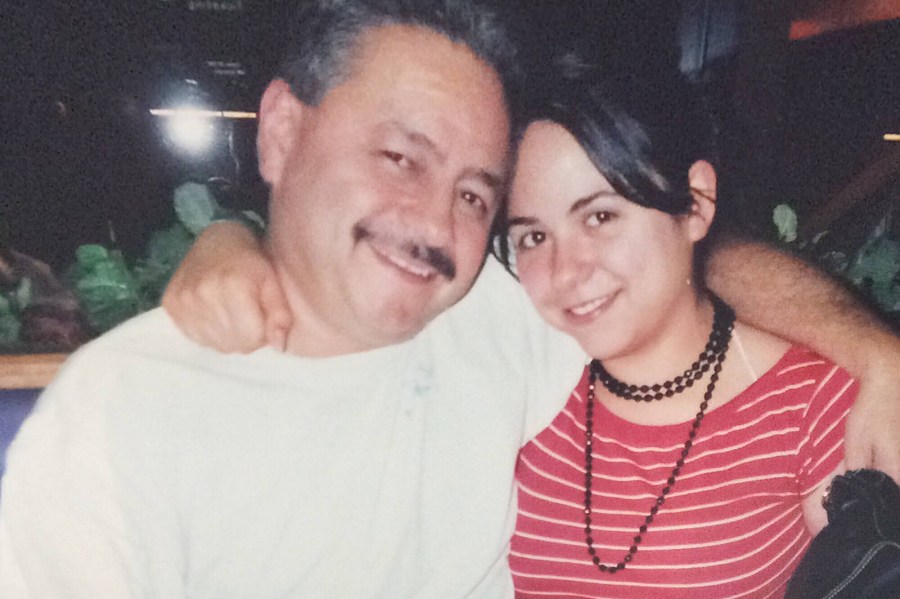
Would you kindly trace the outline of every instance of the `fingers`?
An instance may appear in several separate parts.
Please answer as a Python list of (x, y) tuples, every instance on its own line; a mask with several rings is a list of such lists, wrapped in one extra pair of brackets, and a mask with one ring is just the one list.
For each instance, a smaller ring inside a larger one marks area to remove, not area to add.
[(870, 468), (881, 470), (900, 482), (900, 399), (896, 394), (896, 385), (891, 382), (894, 374), (890, 372), (881, 372), (862, 381), (859, 394), (846, 422), (845, 445), (845, 457), (848, 469)]
[(883, 471), (889, 475), (900, 484), (900, 451), (897, 446), (886, 448), (877, 448), (874, 457), (874, 465), (875, 469)]
[(845, 460), (848, 470), (853, 470), (862, 468), (871, 467), (872, 463), (871, 447), (865, 432), (865, 420), (860, 414), (860, 410), (853, 409), (847, 419), (845, 437)]
[(196, 343), (227, 353), (246, 353), (257, 349), (263, 344), (264, 318), (261, 306), (258, 300), (258, 289), (255, 282), (233, 273), (220, 272), (215, 275), (207, 274), (209, 278), (198, 281), (189, 281), (171, 286), (164, 299), (164, 307), (184, 334)]
[[(227, 353), (237, 352), (246, 353), (262, 347), (267, 338), (266, 324), (269, 310), (275, 314), (274, 321), (286, 329), (284, 322), (290, 323), (289, 314), (274, 272), (255, 237), (241, 226), (233, 224), (214, 224), (201, 234), (173, 277), (164, 294), (162, 304), (175, 323), (187, 337), (199, 344)], [(264, 301), (263, 288), (267, 296)]]
[(287, 334), (292, 324), (292, 317), (285, 297), (274, 276), (262, 281), (260, 292), (262, 311), (265, 324), (265, 343), (281, 352), (286, 350)]

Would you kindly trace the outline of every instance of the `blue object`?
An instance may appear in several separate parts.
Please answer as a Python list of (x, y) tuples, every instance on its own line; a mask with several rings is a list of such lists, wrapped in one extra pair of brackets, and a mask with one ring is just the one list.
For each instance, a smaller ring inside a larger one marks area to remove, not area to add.
[(42, 389), (1, 389), (0, 394), (0, 476), (5, 468), (5, 461), (6, 451), (10, 443), (15, 436), (23, 421), (33, 408), (34, 404)]

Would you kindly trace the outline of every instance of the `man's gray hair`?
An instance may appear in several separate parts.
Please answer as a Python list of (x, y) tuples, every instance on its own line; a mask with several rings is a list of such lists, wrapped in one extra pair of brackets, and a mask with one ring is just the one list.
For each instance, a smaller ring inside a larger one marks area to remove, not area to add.
[(354, 55), (360, 36), (370, 28), (389, 25), (412, 25), (430, 29), (468, 47), (498, 73), (508, 94), (520, 75), (516, 46), (501, 15), (492, 7), (476, 0), (309, 0), (302, 3), (292, 30), (288, 49), (277, 75), (287, 82), (296, 96), (308, 105), (318, 105), (329, 90), (352, 74)]

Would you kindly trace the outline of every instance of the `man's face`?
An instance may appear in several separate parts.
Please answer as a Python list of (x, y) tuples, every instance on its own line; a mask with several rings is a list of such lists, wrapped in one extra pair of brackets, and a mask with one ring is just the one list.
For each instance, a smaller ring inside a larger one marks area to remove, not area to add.
[[(425, 28), (387, 25), (369, 30), (361, 39), (349, 78), (329, 91), (318, 106), (307, 106), (289, 94), (280, 94), (267, 118), (267, 100), (263, 101), (260, 140), (261, 172), (271, 186), (270, 251), (294, 312), (296, 336), (288, 339), (288, 349), (315, 355), (332, 355), (374, 348), (407, 340), (467, 292), (482, 266), (491, 222), (498, 208), (507, 162), (509, 127), (501, 82), (495, 72), (469, 49)], [(266, 118), (279, 119), (280, 136), (265, 135)]]

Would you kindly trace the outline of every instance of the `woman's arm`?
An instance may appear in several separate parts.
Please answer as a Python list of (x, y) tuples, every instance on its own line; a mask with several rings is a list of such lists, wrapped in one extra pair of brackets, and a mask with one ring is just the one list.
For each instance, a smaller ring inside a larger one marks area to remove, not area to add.
[(756, 326), (810, 347), (845, 367), (861, 381), (861, 390), (847, 423), (846, 458), (848, 468), (873, 467), (884, 471), (900, 481), (900, 338), (856, 299), (850, 291), (818, 269), (796, 258), (760, 243), (724, 239), (714, 247), (708, 264), (707, 281), (711, 288), (733, 306), (740, 318)]

